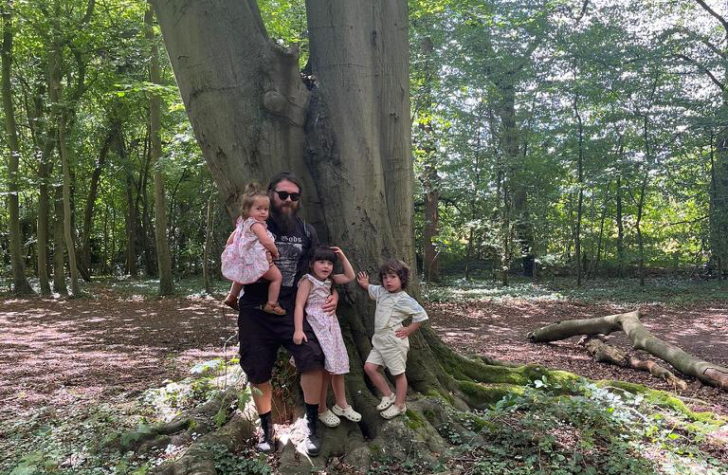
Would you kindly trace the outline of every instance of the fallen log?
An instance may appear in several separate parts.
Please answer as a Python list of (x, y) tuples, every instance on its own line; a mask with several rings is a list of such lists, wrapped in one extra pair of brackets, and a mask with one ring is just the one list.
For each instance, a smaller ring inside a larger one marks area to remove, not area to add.
[(664, 380), (682, 390), (686, 390), (688, 386), (685, 381), (677, 377), (669, 370), (652, 361), (639, 358), (635, 355), (631, 355), (619, 348), (595, 338), (589, 338), (584, 345), (590, 355), (597, 361), (648, 372), (653, 376)]
[(663, 341), (651, 334), (641, 323), (639, 310), (627, 313), (595, 318), (560, 321), (538, 329), (530, 333), (528, 337), (531, 342), (548, 342), (560, 340), (579, 335), (595, 336), (601, 334), (606, 335), (619, 331), (624, 331), (635, 349), (643, 350), (667, 362), (680, 372), (686, 375), (695, 377), (704, 383), (728, 391), (728, 368), (702, 360), (691, 355), (679, 348)]

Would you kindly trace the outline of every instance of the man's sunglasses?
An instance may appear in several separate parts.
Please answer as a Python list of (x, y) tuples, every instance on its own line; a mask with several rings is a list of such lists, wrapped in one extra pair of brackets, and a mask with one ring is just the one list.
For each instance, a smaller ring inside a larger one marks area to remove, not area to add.
[(295, 202), (300, 200), (300, 193), (291, 193), (284, 191), (279, 191), (275, 190), (273, 191), (277, 194), (281, 201), (285, 201), (286, 200), (290, 197), (291, 201)]

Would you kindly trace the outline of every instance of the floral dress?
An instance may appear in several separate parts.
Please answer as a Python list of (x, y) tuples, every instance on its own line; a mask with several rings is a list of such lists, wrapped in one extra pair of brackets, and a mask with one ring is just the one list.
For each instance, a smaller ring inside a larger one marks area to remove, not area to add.
[(258, 221), (253, 218), (248, 218), (243, 221), (241, 216), (236, 223), (236, 230), (232, 241), (223, 251), (221, 259), (223, 276), (229, 280), (243, 284), (249, 284), (257, 281), (269, 270), (271, 263), (270, 253), (265, 249), (255, 233), (251, 230), (251, 226), (256, 223), (262, 224), (270, 238), (274, 239), (272, 234), (267, 229), (267, 224), (262, 221)]
[(345, 374), (349, 372), (349, 359), (342, 335), (337, 316), (323, 312), (322, 307), (331, 294), (332, 284), (331, 280), (322, 281), (309, 274), (302, 276), (301, 282), (305, 279), (309, 280), (313, 286), (307, 300), (306, 309), (306, 317), (314, 332), (325, 356), (325, 369), (332, 374)]

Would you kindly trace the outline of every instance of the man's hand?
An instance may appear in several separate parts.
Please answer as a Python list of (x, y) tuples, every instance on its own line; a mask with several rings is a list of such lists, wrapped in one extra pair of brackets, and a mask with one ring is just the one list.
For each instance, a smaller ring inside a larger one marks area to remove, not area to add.
[(296, 345), (300, 345), (303, 341), (307, 341), (307, 338), (304, 332), (302, 330), (300, 331), (295, 331), (293, 336), (293, 340)]
[(366, 290), (369, 286), (369, 277), (368, 273), (364, 271), (360, 271), (357, 275), (357, 281), (360, 286)]
[(322, 306), (322, 310), (327, 314), (332, 315), (335, 313), (338, 306), (338, 298), (339, 300), (338, 292), (334, 292), (328, 297), (326, 301)]
[(408, 337), (412, 332), (411, 330), (410, 332), (410, 327), (403, 327), (396, 330), (395, 329), (395, 334), (398, 338), (403, 339), (408, 338)]

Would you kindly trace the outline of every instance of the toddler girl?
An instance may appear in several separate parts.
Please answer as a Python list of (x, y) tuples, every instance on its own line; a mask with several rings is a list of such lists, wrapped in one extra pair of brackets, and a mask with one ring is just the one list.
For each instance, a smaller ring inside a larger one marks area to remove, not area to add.
[[(390, 419), (404, 413), (406, 409), (405, 401), (408, 385), (405, 372), (409, 342), (408, 337), (417, 330), (428, 317), (425, 311), (418, 302), (405, 292), (409, 279), (409, 268), (402, 262), (391, 258), (380, 267), (379, 274), (382, 285), (369, 284), (369, 275), (365, 272), (359, 272), (357, 279), (360, 286), (368, 291), (370, 298), (376, 301), (375, 324), (375, 332), (372, 338), (373, 347), (363, 368), (372, 382), (384, 396), (377, 408), (384, 419)], [(393, 393), (380, 371), (382, 367), (388, 368), (395, 380), (396, 394)], [(411, 317), (412, 321), (407, 327), (403, 326), (402, 322)]]
[(267, 194), (260, 189), (258, 183), (250, 183), (246, 188), (243, 199), (240, 216), (237, 221), (236, 228), (230, 236), (227, 243), (221, 259), (223, 276), (233, 281), (230, 291), (223, 303), (238, 310), (238, 297), (243, 285), (253, 283), (262, 278), (271, 282), (268, 291), (268, 301), (262, 308), (265, 312), (278, 315), (285, 315), (286, 311), (277, 303), (282, 282), (282, 274), (273, 262), (273, 258), (278, 258), (278, 253), (273, 236), (267, 229), (267, 220), (269, 213), (270, 199)]
[[(304, 306), (306, 317), (314, 332), (325, 356), (325, 370), (322, 384), (318, 415), (319, 420), (330, 428), (340, 424), (340, 415), (354, 422), (361, 421), (361, 416), (347, 403), (345, 391), (344, 375), (349, 372), (349, 360), (337, 317), (322, 310), (322, 306), (331, 294), (332, 284), (346, 284), (355, 278), (354, 270), (342, 250), (337, 247), (318, 246), (313, 251), (310, 263), (310, 273), (303, 276), (299, 281), (294, 314), (294, 333), (293, 340), (296, 345), (308, 340), (303, 330)], [(330, 411), (327, 407), (326, 402), (329, 380), (332, 382), (336, 403)], [(337, 257), (340, 258), (345, 274), (332, 274)]]

